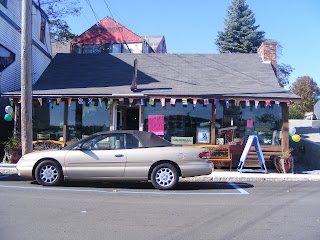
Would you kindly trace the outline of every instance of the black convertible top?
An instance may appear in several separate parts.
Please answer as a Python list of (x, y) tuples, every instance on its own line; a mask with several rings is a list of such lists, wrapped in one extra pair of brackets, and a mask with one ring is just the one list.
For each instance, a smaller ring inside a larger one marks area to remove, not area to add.
[(151, 132), (136, 131), (132, 131), (132, 134), (138, 137), (139, 139), (145, 147), (152, 147), (165, 146), (169, 146), (173, 145), (173, 144), (166, 140), (162, 138)]
[[(142, 143), (144, 147), (157, 147), (172, 146), (173, 144), (151, 132), (140, 131), (136, 130), (116, 130), (114, 131), (108, 131), (100, 132), (92, 134), (89, 138), (93, 138), (97, 136), (97, 135), (114, 134), (129, 134), (133, 135), (138, 138), (141, 143)], [(71, 145), (65, 147), (64, 149), (71, 149), (78, 145), (80, 143), (88, 140), (88, 138), (85, 138)]]

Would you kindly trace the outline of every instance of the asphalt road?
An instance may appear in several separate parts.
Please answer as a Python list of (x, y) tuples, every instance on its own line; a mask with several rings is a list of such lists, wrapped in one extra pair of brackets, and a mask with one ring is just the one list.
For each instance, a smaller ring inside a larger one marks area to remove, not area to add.
[(166, 240), (172, 239), (197, 240), (205, 239), (216, 240), (244, 239), (248, 240), (255, 239), (263, 240), (278, 239), (298, 240), (305, 239), (320, 239), (320, 190), (318, 182), (252, 182), (248, 183), (204, 182), (180, 183), (177, 190), (171, 191), (161, 191), (153, 189), (152, 185), (147, 183), (86, 183), (80, 182), (68, 183), (61, 187), (43, 187), (29, 181), (17, 181), (13, 178), (2, 178), (0, 180), (0, 240), (7, 240), (43, 240), (72, 239), (77, 240), (88, 239), (93, 240), (97, 239)]

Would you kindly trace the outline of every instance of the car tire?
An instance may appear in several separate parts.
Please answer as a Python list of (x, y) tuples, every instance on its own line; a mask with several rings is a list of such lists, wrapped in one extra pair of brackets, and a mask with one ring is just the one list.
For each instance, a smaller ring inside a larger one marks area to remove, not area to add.
[(59, 185), (62, 181), (63, 179), (63, 175), (61, 167), (57, 162), (50, 160), (45, 160), (38, 165), (35, 171), (35, 175), (36, 181), (40, 184), (44, 186), (55, 186)]
[(151, 179), (152, 185), (156, 188), (160, 190), (168, 190), (173, 189), (176, 185), (178, 181), (179, 177), (176, 167), (169, 163), (165, 163), (157, 166), (153, 169), (151, 175)]

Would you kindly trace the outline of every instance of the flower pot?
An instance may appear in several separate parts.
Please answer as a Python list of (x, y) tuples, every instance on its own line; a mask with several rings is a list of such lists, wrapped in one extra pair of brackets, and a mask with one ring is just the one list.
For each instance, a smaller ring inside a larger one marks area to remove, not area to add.
[(5, 148), (5, 157), (7, 162), (9, 163), (13, 163), (13, 164), (17, 163), (21, 156), (21, 150), (19, 149), (14, 149), (6, 150)]
[(279, 173), (289, 173), (291, 172), (291, 168), (293, 159), (292, 156), (279, 156), (274, 158), (274, 163), (276, 168)]

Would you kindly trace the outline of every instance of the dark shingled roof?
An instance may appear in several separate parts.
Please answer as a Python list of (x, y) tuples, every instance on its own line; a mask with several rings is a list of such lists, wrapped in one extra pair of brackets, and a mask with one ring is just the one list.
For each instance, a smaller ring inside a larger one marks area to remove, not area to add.
[[(263, 63), (260, 55), (256, 54), (127, 54), (121, 53), (119, 54), (57, 54), (33, 88), (33, 95), (45, 97), (78, 97), (83, 96), (100, 97), (121, 96), (125, 97), (136, 95), (152, 96), (183, 97), (193, 96), (213, 98), (263, 98), (284, 100), (288, 99), (295, 100), (301, 98), (280, 87), (272, 67), (270, 63)], [(136, 58), (138, 62), (137, 90), (133, 93), (130, 89), (133, 76), (133, 65)], [(19, 94), (19, 92), (4, 93), (7, 96)]]

